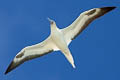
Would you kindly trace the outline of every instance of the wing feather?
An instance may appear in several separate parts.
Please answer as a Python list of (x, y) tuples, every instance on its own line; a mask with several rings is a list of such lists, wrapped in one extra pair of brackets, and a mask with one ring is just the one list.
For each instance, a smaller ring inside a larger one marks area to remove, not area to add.
[(49, 53), (56, 50), (54, 49), (55, 47), (53, 43), (52, 42), (50, 37), (49, 36), (46, 40), (40, 43), (35, 45), (29, 46), (23, 49), (16, 55), (14, 59), (8, 67), (5, 73), (6, 74), (14, 69), (25, 62), (32, 59), (40, 57)]
[(61, 30), (63, 33), (67, 43), (69, 46), (69, 43), (79, 35), (92, 21), (99, 17), (104, 15), (106, 13), (114, 9), (115, 8), (117, 7), (104, 7), (102, 8), (95, 8), (84, 12), (80, 14), (80, 15), (72, 24), (65, 28)]

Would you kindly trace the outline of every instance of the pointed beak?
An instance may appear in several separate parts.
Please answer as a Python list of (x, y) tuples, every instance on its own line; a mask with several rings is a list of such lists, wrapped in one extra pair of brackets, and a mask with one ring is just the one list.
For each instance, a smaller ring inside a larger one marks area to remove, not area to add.
[(46, 18), (49, 19), (47, 20), (51, 22), (52, 20), (50, 18)]
[(53, 20), (49, 18), (47, 18), (51, 25), (53, 22)]

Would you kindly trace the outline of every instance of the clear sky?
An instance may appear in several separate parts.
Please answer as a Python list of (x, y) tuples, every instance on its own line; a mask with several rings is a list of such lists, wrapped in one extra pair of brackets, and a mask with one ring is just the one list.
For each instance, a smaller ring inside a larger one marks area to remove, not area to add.
[[(120, 80), (120, 7), (119, 2), (116, 1), (118, 0), (0, 0), (0, 80)], [(94, 8), (100, 7), (104, 7), (107, 6), (114, 6), (118, 7), (114, 10), (105, 15), (91, 23), (88, 28), (87, 28), (71, 43), (69, 47), (71, 51), (75, 61), (76, 69), (73, 69), (71, 65), (69, 63), (61, 53), (62, 52), (52, 52), (52, 53), (42, 57), (26, 62), (11, 72), (7, 75), (3, 75), (6, 70), (8, 66), (14, 57), (20, 50), (26, 46), (29, 46), (38, 43), (42, 41), (48, 37), (50, 33), (50, 25), (48, 20), (46, 19), (49, 17), (54, 20), (55, 20), (57, 25), (59, 28), (63, 28), (67, 26), (73, 22), (79, 15), (82, 12), (89, 9)]]

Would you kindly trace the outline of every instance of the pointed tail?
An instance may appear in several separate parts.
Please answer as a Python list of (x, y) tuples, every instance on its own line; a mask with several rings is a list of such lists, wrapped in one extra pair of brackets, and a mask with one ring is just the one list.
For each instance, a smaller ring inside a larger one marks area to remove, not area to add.
[(76, 69), (75, 63), (74, 65), (74, 60), (70, 51), (68, 50), (70, 49), (65, 49), (67, 50), (61, 50), (61, 51), (67, 59), (74, 69), (75, 67)]

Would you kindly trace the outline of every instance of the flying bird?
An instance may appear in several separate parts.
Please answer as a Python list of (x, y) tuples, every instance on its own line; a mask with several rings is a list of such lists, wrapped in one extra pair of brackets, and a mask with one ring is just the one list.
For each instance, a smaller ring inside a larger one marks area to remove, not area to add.
[(101, 8), (94, 8), (84, 12), (80, 14), (80, 15), (72, 24), (65, 28), (61, 29), (58, 28), (54, 20), (52, 20), (48, 18), (49, 22), (50, 20), (51, 33), (49, 37), (47, 39), (40, 43), (30, 46), (28, 46), (22, 49), (14, 58), (11, 63), (8, 67), (5, 73), (6, 74), (14, 69), (23, 63), (29, 60), (40, 57), (49, 53), (53, 51), (61, 51), (63, 54), (67, 59), (74, 69), (75, 67), (74, 60), (70, 51), (68, 47), (72, 40), (74, 40), (88, 25), (94, 20), (100, 17), (101, 16), (102, 16), (108, 12), (116, 8), (117, 7), (103, 7)]

